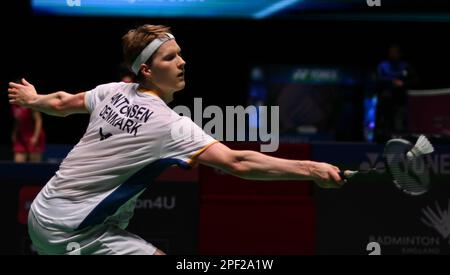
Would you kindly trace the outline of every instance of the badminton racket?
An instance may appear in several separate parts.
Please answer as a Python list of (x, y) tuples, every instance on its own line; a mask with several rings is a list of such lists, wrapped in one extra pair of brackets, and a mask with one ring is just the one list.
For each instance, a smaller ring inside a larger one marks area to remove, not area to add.
[[(434, 148), (425, 136), (421, 135), (414, 146), (408, 140), (402, 139), (392, 139), (387, 142), (384, 148), (383, 155), (383, 160), (386, 168), (385, 171), (398, 189), (407, 194), (414, 196), (422, 195), (428, 191), (430, 186), (430, 182), (429, 171), (423, 163), (423, 156), (433, 152)], [(361, 174), (369, 174), (380, 171), (380, 168), (372, 168), (368, 169), (355, 171), (349, 170), (340, 171), (341, 178), (346, 182), (351, 181), (354, 176)], [(422, 167), (422, 169), (418, 169), (417, 167)]]

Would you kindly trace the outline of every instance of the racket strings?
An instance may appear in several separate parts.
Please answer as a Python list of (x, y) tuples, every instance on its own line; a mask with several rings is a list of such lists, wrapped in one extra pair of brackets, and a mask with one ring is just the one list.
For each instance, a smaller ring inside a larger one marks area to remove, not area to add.
[(426, 169), (420, 170), (414, 168), (419, 164), (423, 164), (423, 158), (408, 159), (405, 154), (411, 149), (412, 145), (408, 141), (399, 139), (386, 145), (384, 155), (387, 168), (393, 179), (394, 184), (401, 190), (406, 193), (412, 195), (420, 195), (428, 191), (429, 187), (429, 176)]

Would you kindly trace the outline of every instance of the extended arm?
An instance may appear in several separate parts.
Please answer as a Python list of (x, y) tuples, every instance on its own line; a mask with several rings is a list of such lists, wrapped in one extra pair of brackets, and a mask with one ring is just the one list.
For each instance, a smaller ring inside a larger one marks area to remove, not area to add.
[(320, 187), (327, 188), (335, 188), (340, 187), (343, 183), (339, 175), (339, 168), (326, 163), (322, 163), (310, 161), (289, 160), (268, 156), (258, 152), (252, 151), (242, 151), (232, 150), (221, 143), (215, 143), (198, 157), (199, 163), (218, 168), (228, 173), (245, 179), (258, 180), (314, 180)]
[(45, 95), (39, 95), (32, 84), (28, 83), (25, 79), (22, 79), (22, 84), (10, 82), (8, 90), (9, 102), (12, 104), (16, 104), (33, 109), (33, 110), (56, 116), (65, 116), (76, 113), (87, 113), (88, 111), (85, 106), (84, 100), (85, 92), (79, 93), (74, 95), (63, 91), (60, 91)]

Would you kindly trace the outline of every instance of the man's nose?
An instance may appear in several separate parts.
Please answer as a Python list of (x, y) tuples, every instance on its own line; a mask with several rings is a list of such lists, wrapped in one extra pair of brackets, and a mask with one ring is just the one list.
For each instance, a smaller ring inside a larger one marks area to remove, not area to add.
[(184, 59), (180, 56), (179, 58), (180, 62), (179, 60), (179, 66), (180, 68), (184, 68), (184, 67), (186, 63)]

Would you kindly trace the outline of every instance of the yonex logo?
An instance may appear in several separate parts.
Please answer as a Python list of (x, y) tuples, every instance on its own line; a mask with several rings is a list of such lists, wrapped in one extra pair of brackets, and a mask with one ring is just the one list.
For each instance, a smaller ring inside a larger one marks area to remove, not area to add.
[[(417, 159), (411, 164), (411, 169), (416, 172), (423, 172), (428, 169), (435, 174), (450, 174), (450, 154), (444, 154), (434, 153), (436, 154), (428, 155), (424, 156), (423, 158)], [(368, 161), (360, 163), (360, 170), (366, 170), (372, 168), (376, 168), (377, 172), (384, 173), (385, 165), (381, 154), (377, 153), (368, 153), (366, 154)], [(408, 161), (406, 157), (403, 161), (406, 163), (404, 164), (405, 168)]]
[(366, 155), (368, 159), (368, 161), (360, 163), (360, 170), (370, 170), (371, 168), (375, 168), (378, 173), (383, 173), (385, 168), (385, 165), (383, 161), (378, 161), (379, 159), (380, 154), (376, 153), (367, 153)]
[(99, 132), (100, 136), (100, 140), (104, 140), (112, 136), (112, 134), (110, 133), (103, 133), (103, 130), (100, 126)]

